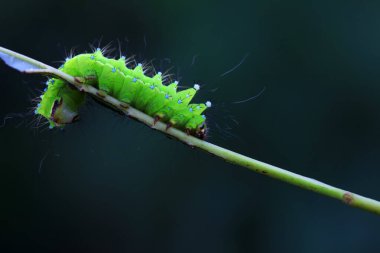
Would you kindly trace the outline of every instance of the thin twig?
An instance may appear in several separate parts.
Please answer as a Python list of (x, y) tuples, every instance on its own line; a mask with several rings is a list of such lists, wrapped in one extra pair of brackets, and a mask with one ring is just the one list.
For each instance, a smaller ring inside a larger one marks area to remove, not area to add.
[(337, 199), (350, 206), (359, 208), (380, 215), (380, 202), (369, 198), (340, 189), (310, 178), (302, 176), (280, 168), (248, 157), (213, 144), (186, 134), (178, 129), (172, 128), (167, 129), (166, 123), (158, 122), (155, 123), (153, 118), (146, 114), (108, 95), (102, 91), (98, 90), (92, 86), (84, 85), (81, 77), (73, 77), (54, 68), (30, 58), (1, 47), (0, 51), (39, 67), (44, 70), (40, 70), (26, 71), (30, 73), (38, 73), (52, 75), (60, 78), (70, 83), (80, 90), (100, 99), (107, 104), (119, 110), (129, 116), (149, 126), (154, 129), (162, 132), (190, 146), (198, 148), (221, 158), (230, 163), (242, 166), (259, 173), (317, 193)]

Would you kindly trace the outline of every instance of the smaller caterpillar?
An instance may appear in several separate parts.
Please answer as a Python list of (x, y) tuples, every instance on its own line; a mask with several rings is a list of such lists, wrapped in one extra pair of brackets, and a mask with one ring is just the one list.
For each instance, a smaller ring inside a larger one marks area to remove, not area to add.
[[(176, 81), (167, 85), (162, 84), (162, 74), (160, 71), (152, 77), (145, 75), (142, 64), (138, 64), (135, 68), (131, 69), (126, 66), (126, 58), (122, 57), (118, 60), (105, 57), (99, 48), (92, 53), (80, 54), (66, 61), (59, 69), (64, 72), (75, 77), (80, 77), (84, 79), (86, 85), (91, 85), (111, 96), (153, 117), (156, 121), (161, 121), (167, 124), (167, 127), (174, 127), (184, 131), (189, 134), (202, 139), (206, 137), (207, 128), (206, 125), (206, 116), (202, 114), (206, 108), (211, 107), (211, 102), (196, 104), (189, 104), (200, 87), (197, 83), (193, 88), (177, 91), (178, 82)], [(60, 127), (73, 122), (79, 118), (78, 112), (85, 99), (85, 94), (72, 87), (60, 79), (52, 78), (47, 81), (47, 87), (44, 92), (40, 97), (41, 99), (35, 110), (35, 114), (39, 114), (50, 122), (50, 128), (56, 127)]]

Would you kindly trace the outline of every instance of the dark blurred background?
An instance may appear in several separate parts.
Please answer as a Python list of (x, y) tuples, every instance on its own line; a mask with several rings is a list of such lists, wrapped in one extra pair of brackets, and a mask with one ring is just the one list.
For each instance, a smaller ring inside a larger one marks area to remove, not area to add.
[[(282, 1), (276, 0), (198, 1), (61, 1), (1, 1), (0, 32), (0, 45), (58, 67), (73, 47), (78, 53), (90, 50), (89, 43), (104, 46), (110, 41), (118, 56), (119, 45), (122, 52), (153, 63), (157, 70), (164, 71), (172, 67), (171, 72), (185, 87), (197, 82), (203, 86), (195, 101), (211, 100), (215, 106), (208, 113), (211, 142), (278, 166), (375, 199), (380, 199), (379, 177), (380, 153), (380, 1)], [(23, 75), (0, 63), (0, 119), (10, 117), (0, 129), (0, 220), (0, 252), (336, 252), (380, 252), (379, 235), (380, 217), (345, 205), (339, 202), (251, 172), (169, 139), (141, 124), (122, 117), (90, 100), (81, 112), (81, 121), (62, 130), (33, 129), (33, 116), (27, 116), (32, 104), (31, 99), (39, 95), (44, 86), (44, 77)], [(257, 95), (265, 86), (267, 91), (253, 101), (237, 104), (232, 103)], [(243, 63), (229, 74), (221, 76), (244, 59)]]

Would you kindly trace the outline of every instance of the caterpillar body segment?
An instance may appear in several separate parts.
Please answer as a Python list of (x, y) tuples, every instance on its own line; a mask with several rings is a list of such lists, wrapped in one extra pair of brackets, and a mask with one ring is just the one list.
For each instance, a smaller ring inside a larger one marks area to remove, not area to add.
[[(81, 54), (67, 60), (60, 68), (60, 70), (75, 77), (82, 77), (86, 85), (91, 85), (124, 103), (128, 104), (160, 121), (167, 123), (170, 126), (175, 127), (199, 138), (204, 138), (206, 131), (205, 118), (201, 113), (208, 107), (207, 103), (195, 104), (189, 104), (199, 89), (199, 85), (177, 92), (178, 81), (176, 81), (168, 85), (162, 84), (162, 74), (160, 71), (152, 77), (146, 76), (142, 64), (138, 64), (135, 68), (131, 69), (125, 66), (125, 56), (118, 59), (110, 59), (103, 56), (99, 49), (92, 53)], [(47, 89), (41, 97), (41, 101), (36, 109), (36, 114), (40, 114), (49, 121), (51, 127), (60, 126), (71, 123), (77, 119), (79, 107), (83, 104), (85, 97), (83, 93), (71, 87), (61, 80), (56, 78), (49, 79)]]

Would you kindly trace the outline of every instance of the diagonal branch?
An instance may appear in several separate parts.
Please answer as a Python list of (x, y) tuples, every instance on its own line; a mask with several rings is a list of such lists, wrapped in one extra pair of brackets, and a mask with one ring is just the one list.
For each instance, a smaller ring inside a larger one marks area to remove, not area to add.
[[(155, 122), (153, 118), (146, 114), (108, 95), (102, 91), (88, 85), (84, 85), (81, 77), (73, 77), (50, 66), (25, 56), (4, 48), (0, 46), (0, 58), (4, 59), (2, 55), (6, 54), (10, 57), (23, 61), (36, 67), (36, 68), (21, 70), (27, 73), (31, 73), (49, 75), (55, 76), (64, 80), (73, 85), (82, 92), (85, 92), (102, 101), (132, 118), (149, 126), (150, 127), (193, 147), (196, 147), (207, 152), (223, 159), (228, 162), (244, 167), (256, 172), (302, 188), (308, 190), (333, 198), (340, 200), (347, 205), (375, 213), (380, 215), (380, 202), (360, 195), (349, 192), (344, 190), (321, 182), (280, 168), (248, 157), (213, 144), (186, 134), (178, 129), (172, 128), (167, 129), (166, 124), (159, 122)], [(7, 65), (12, 65), (6, 61)]]

